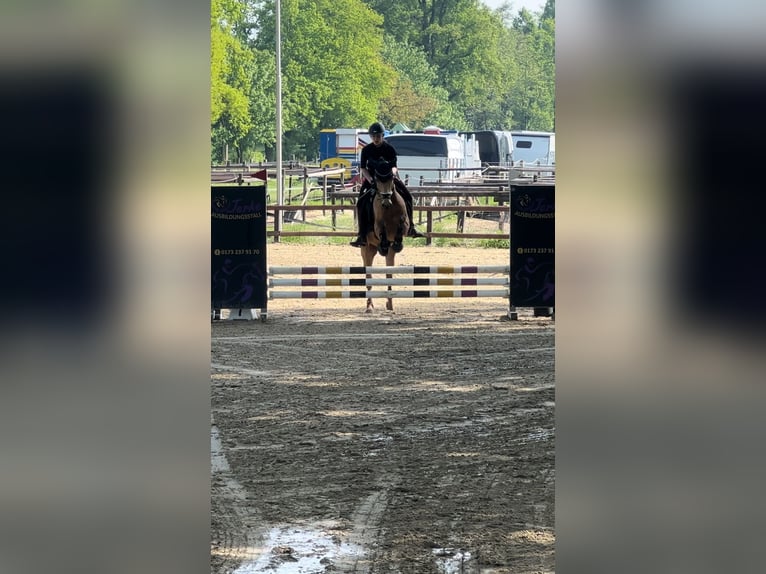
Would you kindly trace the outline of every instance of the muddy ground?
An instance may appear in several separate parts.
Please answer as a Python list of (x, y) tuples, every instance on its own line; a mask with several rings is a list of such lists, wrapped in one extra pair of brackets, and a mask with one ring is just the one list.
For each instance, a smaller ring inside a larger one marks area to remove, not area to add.
[[(382, 300), (377, 300), (374, 314), (364, 314), (364, 299), (272, 300), (266, 321), (212, 321), (212, 414), (211, 573), (439, 573), (526, 574), (554, 572), (554, 322), (521, 308), (519, 321), (507, 320), (507, 301), (500, 298), (441, 299), (394, 299), (395, 312), (386, 311)], [(506, 249), (407, 247), (397, 258), (397, 264), (495, 265), (509, 262)], [(268, 244), (268, 265), (361, 265), (358, 249), (343, 247)]]

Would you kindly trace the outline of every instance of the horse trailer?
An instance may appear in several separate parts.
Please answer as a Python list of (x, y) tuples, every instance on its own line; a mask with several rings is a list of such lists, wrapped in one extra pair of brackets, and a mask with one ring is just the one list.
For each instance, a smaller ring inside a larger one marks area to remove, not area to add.
[(408, 186), (417, 186), (424, 182), (450, 182), (457, 179), (480, 175), (481, 161), (479, 155), (479, 144), (473, 136), (467, 137), (454, 132), (441, 131), (424, 133), (399, 133), (388, 135), (385, 140), (394, 147), (397, 153), (397, 162), (400, 178), (408, 181)]
[(514, 149), (512, 136), (510, 131), (494, 130), (485, 130), (481, 131), (468, 131), (460, 132), (460, 134), (469, 137), (474, 136), (479, 145), (479, 154), (482, 166), (510, 166), (513, 159), (513, 151)]
[(514, 147), (513, 158), (514, 165), (521, 161), (526, 165), (532, 165), (551, 166), (555, 165), (555, 132), (532, 131), (523, 130), (511, 132)]
[(349, 180), (358, 173), (359, 161), (362, 148), (372, 140), (366, 130), (358, 128), (340, 128), (338, 129), (322, 129), (320, 133), (320, 167), (330, 169), (341, 167), (345, 168), (345, 179)]

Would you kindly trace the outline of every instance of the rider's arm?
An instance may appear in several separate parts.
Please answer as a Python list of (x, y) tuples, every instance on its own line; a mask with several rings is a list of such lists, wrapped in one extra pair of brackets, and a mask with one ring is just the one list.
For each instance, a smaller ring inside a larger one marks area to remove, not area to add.
[(366, 182), (372, 183), (372, 175), (369, 170), (367, 166), (369, 161), (368, 157), (369, 153), (369, 148), (365, 146), (362, 150), (360, 160), (360, 172), (362, 176)]
[(387, 158), (392, 167), (392, 172), (397, 179), (399, 177), (397, 163), (398, 155), (392, 146), (392, 151), (391, 156)]

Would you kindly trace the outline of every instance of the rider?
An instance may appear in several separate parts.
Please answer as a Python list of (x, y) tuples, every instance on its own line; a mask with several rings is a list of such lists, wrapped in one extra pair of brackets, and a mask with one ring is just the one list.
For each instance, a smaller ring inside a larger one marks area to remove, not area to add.
[(398, 176), (397, 161), (397, 153), (393, 146), (384, 140), (385, 127), (379, 122), (375, 122), (369, 128), (368, 132), (372, 141), (363, 147), (360, 158), (360, 164), (361, 174), (364, 180), (359, 192), (360, 196), (357, 202), (357, 213), (359, 225), (358, 237), (349, 244), (356, 247), (365, 246), (367, 233), (372, 230), (372, 223), (370, 214), (371, 208), (371, 195), (368, 191), (373, 187), (373, 174), (375, 170), (375, 165), (382, 160), (388, 162), (392, 167), (397, 192), (401, 194), (405, 202), (410, 224), (408, 237), (424, 237), (424, 235), (415, 229), (413, 216), (412, 197), (409, 191)]

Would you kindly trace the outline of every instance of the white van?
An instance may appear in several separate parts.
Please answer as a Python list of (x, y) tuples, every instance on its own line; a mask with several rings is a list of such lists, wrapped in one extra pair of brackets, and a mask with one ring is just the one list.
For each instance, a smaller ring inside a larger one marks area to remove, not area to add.
[(555, 165), (555, 132), (532, 131), (523, 130), (521, 131), (512, 131), (511, 134), (513, 142), (513, 160), (515, 166), (521, 161), (526, 165)]
[(438, 133), (398, 133), (387, 136), (385, 140), (397, 150), (397, 162), (400, 178), (405, 181), (408, 177), (408, 186), (418, 186), (422, 182), (450, 182), (458, 179), (480, 174), (481, 161), (479, 154), (479, 145), (475, 137), (466, 138), (454, 132), (442, 132)]

